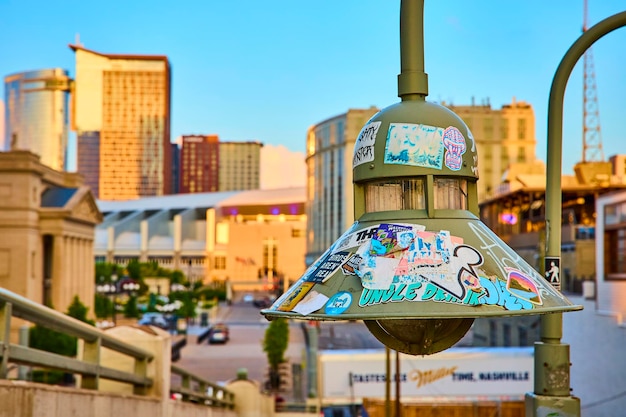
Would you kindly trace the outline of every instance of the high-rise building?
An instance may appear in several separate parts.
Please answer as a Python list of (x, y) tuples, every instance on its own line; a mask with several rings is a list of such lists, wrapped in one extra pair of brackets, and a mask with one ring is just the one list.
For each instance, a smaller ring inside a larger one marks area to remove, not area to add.
[(181, 148), (179, 193), (215, 192), (219, 190), (219, 167), (220, 163), (219, 146), (219, 139), (217, 135), (187, 135), (182, 137), (182, 148)]
[(536, 144), (534, 111), (531, 105), (522, 101), (516, 101), (514, 97), (511, 104), (503, 105), (501, 109), (492, 109), (488, 101), (479, 105), (458, 106), (448, 105), (448, 107), (461, 117), (471, 130), (476, 144), (479, 161), (478, 200), (482, 201), (493, 196), (497, 188), (502, 182), (503, 173), (513, 164), (523, 164), (534, 167), (536, 160)]
[(66, 170), (67, 163), (68, 121), (69, 120), (68, 101), (71, 82), (68, 72), (62, 69), (55, 68), (17, 73), (5, 77), (5, 117), (4, 150), (26, 150), (38, 155), (42, 164), (60, 171)]
[(250, 142), (219, 142), (219, 191), (229, 191), (254, 190), (260, 188), (260, 151), (263, 146), (261, 142), (248, 141)]
[(351, 109), (344, 113), (321, 122), (308, 128), (306, 152), (307, 176), (307, 244), (306, 265), (312, 264), (354, 221), (354, 208), (352, 174), (352, 166), (355, 141), (361, 129), (372, 116), (379, 111), (376, 107), (365, 109)]
[(170, 194), (172, 182), (170, 131), (170, 65), (167, 57), (158, 55), (131, 55), (103, 54), (75, 45), (69, 45), (75, 53), (76, 62), (75, 83), (73, 94), (73, 127), (77, 133), (77, 168), (85, 177), (86, 182), (98, 191), (97, 197), (104, 200), (121, 200)]

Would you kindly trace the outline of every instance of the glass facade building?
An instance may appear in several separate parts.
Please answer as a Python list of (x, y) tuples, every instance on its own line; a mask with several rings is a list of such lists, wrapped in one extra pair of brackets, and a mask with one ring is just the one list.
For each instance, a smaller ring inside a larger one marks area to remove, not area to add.
[(310, 265), (348, 229), (354, 221), (354, 208), (352, 166), (355, 142), (361, 129), (372, 116), (379, 111), (375, 106), (368, 109), (351, 109), (344, 113), (321, 122), (308, 129), (306, 151), (307, 179), (307, 243), (306, 264)]
[(71, 80), (66, 70), (56, 68), (16, 73), (5, 77), (5, 127), (4, 138), (5, 150), (27, 150), (39, 156), (41, 163), (59, 171), (64, 171), (67, 167), (67, 154), (69, 111), (69, 94), (71, 86)]

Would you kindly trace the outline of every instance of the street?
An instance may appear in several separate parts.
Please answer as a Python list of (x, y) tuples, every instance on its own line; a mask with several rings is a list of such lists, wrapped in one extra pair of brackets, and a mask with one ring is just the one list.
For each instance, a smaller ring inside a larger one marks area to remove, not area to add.
[[(207, 329), (192, 325), (189, 330), (188, 341), (182, 352), (181, 358), (176, 364), (212, 382), (224, 382), (235, 378), (238, 369), (245, 368), (248, 372), (248, 378), (262, 383), (265, 378), (267, 363), (266, 355), (262, 348), (262, 341), (269, 322), (259, 314), (259, 309), (251, 304), (236, 300), (231, 306), (220, 305), (216, 322), (222, 322), (227, 324), (230, 330), (230, 340), (223, 344), (210, 344), (205, 339), (201, 344), (197, 344), (197, 335)], [(304, 337), (299, 322), (292, 322), (290, 326), (290, 338), (285, 357), (293, 363), (302, 363), (304, 359)]]
[[(227, 324), (230, 330), (230, 340), (223, 344), (209, 344), (207, 340), (197, 344), (197, 336), (206, 330), (206, 327), (190, 326), (187, 345), (183, 348), (180, 359), (176, 364), (212, 382), (221, 383), (235, 378), (238, 370), (245, 367), (249, 379), (257, 381), (262, 384), (266, 379), (267, 365), (266, 355), (262, 348), (262, 341), (269, 322), (259, 313), (260, 309), (249, 302), (244, 302), (241, 295), (229, 306), (220, 303), (216, 317), (212, 320), (213, 324), (219, 322)], [(366, 328), (362, 322), (340, 322), (328, 321), (319, 323), (319, 350), (332, 349), (375, 349), (384, 347)], [(290, 338), (285, 357), (291, 363), (306, 366), (306, 347), (303, 327), (307, 321), (293, 320), (290, 324)], [(302, 369), (302, 382), (303, 396), (306, 397), (306, 369)]]

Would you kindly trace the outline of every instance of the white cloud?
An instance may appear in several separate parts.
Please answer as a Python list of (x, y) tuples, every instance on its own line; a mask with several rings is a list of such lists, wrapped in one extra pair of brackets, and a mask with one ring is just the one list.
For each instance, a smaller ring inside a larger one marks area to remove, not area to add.
[(260, 183), (261, 189), (270, 189), (294, 187), (304, 187), (306, 184), (306, 166), (304, 153), (291, 151), (283, 145), (266, 145), (261, 148), (260, 163)]

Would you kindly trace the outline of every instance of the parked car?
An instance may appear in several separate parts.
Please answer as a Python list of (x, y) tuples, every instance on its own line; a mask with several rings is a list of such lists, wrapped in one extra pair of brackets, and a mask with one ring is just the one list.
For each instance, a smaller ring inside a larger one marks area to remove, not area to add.
[(254, 299), (253, 304), (255, 307), (260, 308), (266, 308), (271, 306), (272, 304), (272, 300), (269, 296), (265, 296), (263, 297)]
[(208, 340), (209, 344), (222, 343), (226, 343), (229, 339), (229, 329), (227, 325), (223, 323), (217, 323), (211, 327), (209, 334)]
[(248, 293), (243, 296), (243, 301), (246, 303), (252, 303), (254, 299), (254, 296), (252, 294)]
[(219, 329), (215, 329), (210, 332), (208, 340), (209, 344), (224, 343), (226, 343), (228, 339), (224, 330)]
[(163, 314), (152, 312), (147, 313), (146, 312), (138, 322), (139, 325), (150, 325), (164, 329), (168, 329), (169, 325), (168, 321)]

